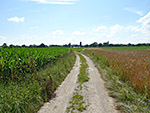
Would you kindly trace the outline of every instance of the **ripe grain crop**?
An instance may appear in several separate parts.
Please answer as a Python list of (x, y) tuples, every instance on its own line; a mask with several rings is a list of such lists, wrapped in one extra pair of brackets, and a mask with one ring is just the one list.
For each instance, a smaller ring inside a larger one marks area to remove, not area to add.
[(130, 81), (131, 86), (138, 92), (144, 93), (148, 96), (150, 93), (150, 50), (115, 50), (97, 49), (93, 49), (89, 50), (91, 53), (92, 54), (99, 55), (107, 59), (106, 62), (106, 64), (114, 69), (113, 74), (115, 74), (123, 77), (125, 81)]

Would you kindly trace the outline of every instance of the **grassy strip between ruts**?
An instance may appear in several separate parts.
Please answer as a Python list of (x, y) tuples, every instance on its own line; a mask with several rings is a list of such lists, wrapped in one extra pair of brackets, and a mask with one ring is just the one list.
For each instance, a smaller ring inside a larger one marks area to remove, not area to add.
[(83, 51), (83, 53), (90, 57), (95, 63), (99, 70), (102, 75), (102, 78), (106, 81), (105, 85), (109, 90), (110, 97), (111, 96), (115, 98), (117, 103), (116, 106), (118, 110), (121, 110), (121, 112), (128, 113), (149, 113), (150, 111), (149, 109), (150, 99), (147, 101), (146, 96), (143, 94), (135, 92), (133, 88), (130, 85), (129, 81), (125, 81), (119, 73), (118, 70), (112, 69), (108, 64), (108, 59), (105, 58), (105, 57), (98, 55), (100, 54), (93, 53), (90, 51), (87, 50)]
[(37, 72), (32, 74), (28, 74), (25, 79), (24, 81), (15, 82), (11, 82), (8, 84), (4, 86), (1, 82), (0, 85), (0, 113), (33, 113), (38, 111), (38, 110), (43, 104), (45, 102), (52, 98), (54, 95), (55, 97), (54, 92), (56, 89), (61, 83), (65, 78), (71, 70), (75, 62), (76, 56), (75, 58), (75, 54), (71, 51), (65, 55), (59, 58), (54, 64), (50, 64), (44, 67), (44, 68)]
[(70, 105), (67, 109), (67, 113), (76, 113), (76, 111), (81, 112), (85, 110), (86, 110), (86, 109), (88, 105), (87, 106), (84, 100), (84, 97), (82, 95), (82, 88), (85, 87), (86, 89), (86, 86), (83, 86), (84, 82), (87, 82), (89, 79), (87, 71), (88, 66), (86, 62), (86, 60), (81, 54), (77, 53), (80, 57), (81, 62), (80, 73), (78, 76), (78, 82), (77, 80), (78, 85), (77, 88), (76, 88), (72, 98), (70, 102), (69, 101)]
[(88, 81), (89, 79), (90, 78), (86, 75), (88, 75), (87, 70), (88, 66), (86, 62), (86, 59), (80, 54), (78, 54), (80, 57), (82, 63), (80, 69), (80, 74), (78, 76), (78, 81), (80, 84), (84, 84), (83, 83)]

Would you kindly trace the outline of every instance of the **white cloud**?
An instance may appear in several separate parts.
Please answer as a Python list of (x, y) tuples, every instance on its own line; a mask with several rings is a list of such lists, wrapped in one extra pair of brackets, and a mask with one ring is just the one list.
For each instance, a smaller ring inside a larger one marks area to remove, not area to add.
[(75, 4), (76, 1), (79, 1), (77, 0), (31, 0), (29, 1), (33, 1), (44, 4), (64, 4), (68, 5), (71, 4)]
[(104, 38), (110, 38), (117, 34), (118, 33), (122, 30), (123, 30), (124, 27), (118, 24), (114, 25), (110, 27), (103, 26), (99, 26), (92, 31), (96, 32), (96, 34), (95, 35), (99, 37), (104, 37), (102, 38), (106, 37)]
[(141, 16), (143, 15), (143, 12), (141, 11), (134, 10), (130, 8), (124, 8), (124, 10), (135, 13)]
[(25, 35), (21, 35), (19, 39), (24, 40), (32, 40), (36, 38), (37, 40), (38, 36), (34, 35), (30, 35), (24, 34)]
[[(95, 34), (95, 38), (92, 39), (98, 42), (104, 42), (109, 40), (112, 43), (136, 43), (134, 44), (139, 43), (149, 43), (150, 41), (150, 30), (146, 32), (146, 29), (144, 33), (143, 31), (143, 25), (141, 26), (131, 26), (133, 25), (127, 26), (122, 26), (118, 24), (112, 26), (110, 27), (106, 27), (108, 28), (104, 31), (106, 32), (96, 32), (94, 33), (93, 31), (93, 37)], [(146, 19), (142, 19), (141, 23), (145, 22), (144, 20)], [(101, 27), (99, 28), (104, 28), (105, 30), (105, 27)], [(147, 17), (148, 16), (144, 17), (147, 18)]]
[(4, 36), (0, 36), (0, 40), (5, 40), (8, 39)]
[(75, 31), (71, 34), (74, 35), (84, 35), (85, 33), (86, 32)]
[(94, 33), (96, 37), (98, 37), (102, 39), (102, 38), (106, 38), (103, 40), (108, 40), (109, 37), (109, 39), (114, 37), (115, 36), (120, 35), (118, 33), (122, 32), (120, 31), (124, 29), (124, 26), (122, 26), (118, 24), (117, 24), (115, 25), (114, 25), (110, 27), (103, 26), (99, 26), (93, 30), (94, 32), (92, 33)]
[(60, 35), (64, 34), (64, 31), (60, 30), (57, 30), (51, 33), (54, 35)]
[(124, 27), (119, 25), (120, 24), (115, 24), (117, 25), (112, 26), (108, 29), (110, 29), (110, 37), (121, 31)]
[(141, 24), (141, 26), (130, 26), (132, 25), (125, 27), (125, 30), (131, 31), (139, 33), (144, 37), (146, 36), (146, 37), (150, 36), (150, 11), (149, 13), (142, 17), (138, 20), (136, 22)]
[(125, 30), (131, 31), (138, 32), (140, 31), (140, 27), (136, 26), (130, 26), (132, 25), (125, 27)]
[(94, 30), (97, 32), (103, 32), (107, 30), (107, 27), (105, 26), (99, 26)]
[(138, 37), (140, 35), (138, 34), (131, 34), (130, 37)]
[(143, 17), (141, 17), (138, 21), (137, 19), (137, 23), (141, 23), (142, 25), (141, 29), (142, 33), (150, 33), (150, 12)]
[(17, 22), (24, 22), (24, 17), (19, 18), (17, 17), (14, 17), (6, 19), (9, 21), (15, 22), (19, 23)]

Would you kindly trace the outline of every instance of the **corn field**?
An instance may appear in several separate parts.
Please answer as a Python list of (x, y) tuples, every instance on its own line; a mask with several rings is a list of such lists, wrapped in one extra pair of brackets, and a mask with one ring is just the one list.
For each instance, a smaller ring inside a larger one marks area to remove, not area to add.
[(67, 48), (52, 47), (50, 48), (1, 48), (0, 51), (0, 81), (5, 81), (5, 82), (10, 79), (21, 79), (25, 78), (25, 74), (27, 73), (31, 73), (37, 70), (41, 67), (42, 67), (48, 63), (53, 63), (59, 58), (57, 57), (63, 56), (66, 52), (67, 54), (68, 50)]

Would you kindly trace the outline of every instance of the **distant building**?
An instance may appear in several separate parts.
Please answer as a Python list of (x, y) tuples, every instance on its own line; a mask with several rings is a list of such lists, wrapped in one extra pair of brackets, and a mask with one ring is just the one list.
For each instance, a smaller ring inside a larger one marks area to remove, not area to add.
[(82, 42), (80, 42), (80, 47), (82, 47)]

